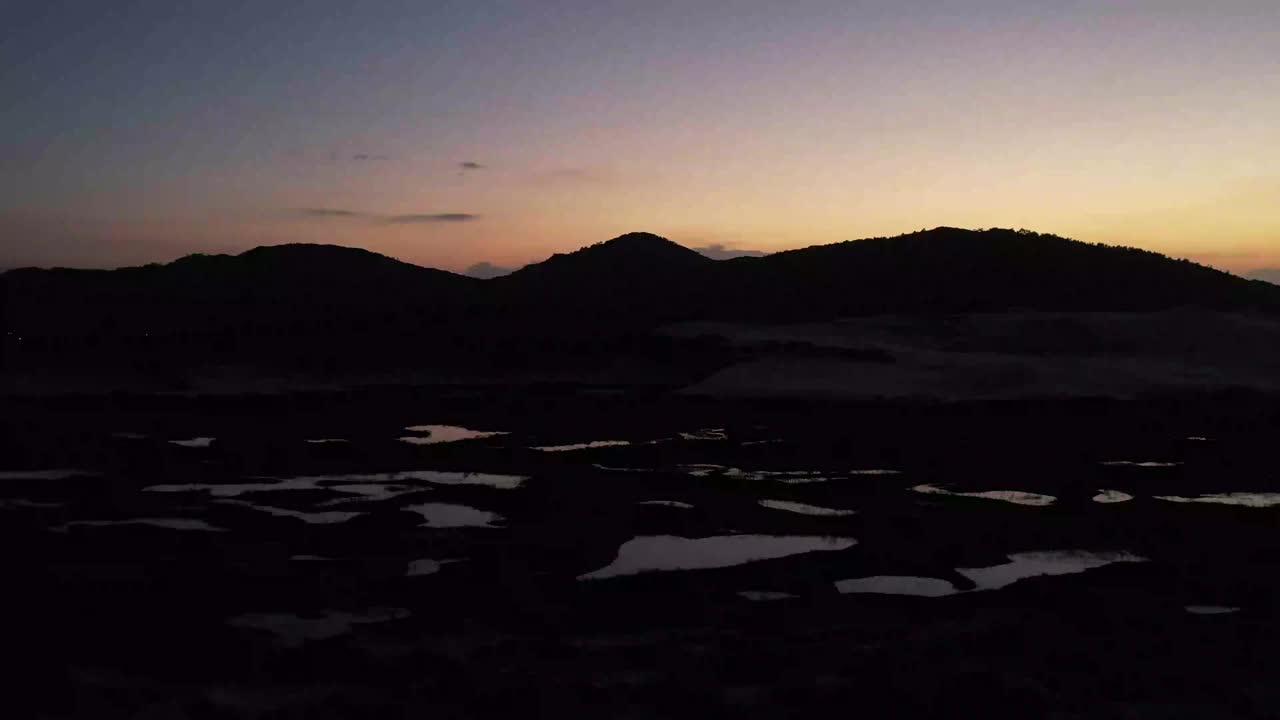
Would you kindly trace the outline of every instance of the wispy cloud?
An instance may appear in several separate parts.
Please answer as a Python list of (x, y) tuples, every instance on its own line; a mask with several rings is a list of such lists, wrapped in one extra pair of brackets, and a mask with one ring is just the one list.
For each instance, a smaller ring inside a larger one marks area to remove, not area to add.
[(760, 257), (767, 254), (759, 250), (737, 249), (731, 248), (721, 243), (715, 243), (704, 246), (690, 248), (707, 257), (717, 260), (722, 260), (740, 257)]
[(462, 213), (437, 213), (435, 214), (412, 214), (394, 215), (385, 217), (385, 222), (392, 224), (400, 224), (468, 222), (478, 218), (476, 214)]
[(458, 162), (458, 166), (462, 171), (483, 169), (485, 166), (477, 162), (471, 161)]
[(325, 208), (303, 208), (299, 212), (306, 217), (319, 218), (354, 218), (369, 217), (364, 213), (341, 209)]
[(357, 153), (351, 156), (351, 159), (356, 162), (382, 161), (389, 160), (389, 156), (381, 154)]
[(304, 208), (295, 212), (304, 217), (314, 219), (345, 219), (360, 220), (382, 224), (456, 223), (472, 221), (478, 219), (479, 215), (468, 213), (421, 213), (388, 215), (343, 209), (331, 208)]

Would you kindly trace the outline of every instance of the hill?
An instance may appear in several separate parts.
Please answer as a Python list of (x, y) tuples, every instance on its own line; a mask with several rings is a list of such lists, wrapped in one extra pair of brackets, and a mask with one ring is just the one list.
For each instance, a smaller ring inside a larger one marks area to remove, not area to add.
[(323, 347), (406, 339), (409, 348), (420, 327), (447, 328), (455, 322), (457, 310), (472, 304), (479, 281), (439, 270), (419, 267), (360, 249), (325, 245), (284, 245), (255, 248), (238, 255), (191, 255), (165, 265), (152, 265), (115, 270), (19, 269), (0, 275), (0, 296), (8, 337), (23, 337), (22, 351), (38, 353), (52, 363), (83, 364), (86, 352), (102, 363), (120, 355), (162, 365), (176, 355), (198, 356), (210, 361), (241, 362), (266, 354), (294, 356)]
[(712, 314), (724, 319), (814, 319), (887, 313), (1005, 312), (1015, 310), (1058, 311), (1150, 311), (1183, 307), (1280, 310), (1280, 292), (1212, 268), (1138, 249), (1085, 243), (1051, 235), (1000, 229), (975, 231), (952, 228), (938, 228), (890, 238), (873, 238), (777, 253), (763, 258), (744, 258), (729, 263), (716, 288), (722, 295)]
[(107, 271), (21, 269), (0, 275), (0, 298), (7, 364), (92, 366), (117, 362), (154, 368), (189, 363), (268, 364), (337, 371), (375, 363), (411, 367), (497, 363), (505, 367), (558, 366), (648, 352), (657, 363), (671, 348), (648, 346), (653, 328), (688, 321), (795, 322), (887, 314), (1120, 311), (1147, 312), (1185, 308), (1280, 313), (1280, 288), (1142, 250), (1090, 244), (1024, 231), (941, 228), (890, 238), (874, 238), (718, 262), (651, 233), (632, 233), (527, 266), (507, 276), (483, 280), (408, 264), (364, 250), (324, 245), (288, 245), (258, 248), (238, 255), (193, 255), (168, 264)]

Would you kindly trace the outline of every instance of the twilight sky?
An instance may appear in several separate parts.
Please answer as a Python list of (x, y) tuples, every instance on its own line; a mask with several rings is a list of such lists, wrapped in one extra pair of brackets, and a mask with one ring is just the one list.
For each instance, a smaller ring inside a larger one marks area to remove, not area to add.
[(1242, 272), (1280, 264), (1280, 3), (1275, 0), (790, 0), (421, 0), (345, 1), (9, 0), (0, 38), (0, 265), (115, 266), (285, 242), (327, 242), (365, 247), (413, 262), (457, 270), (479, 261), (517, 265), (633, 230), (653, 231), (685, 244), (774, 250), (944, 225), (1024, 227), (1081, 239), (1140, 246)]

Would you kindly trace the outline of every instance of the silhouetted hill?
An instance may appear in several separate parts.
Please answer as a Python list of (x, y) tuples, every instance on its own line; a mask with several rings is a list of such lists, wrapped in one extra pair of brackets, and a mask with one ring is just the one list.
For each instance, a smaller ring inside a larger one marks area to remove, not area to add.
[(22, 337), (26, 348), (66, 349), (67, 353), (122, 352), (159, 358), (173, 352), (205, 353), (210, 361), (240, 362), (251, 348), (269, 348), (274, 353), (290, 346), (300, 352), (317, 345), (363, 343), (417, 332), (417, 328), (448, 326), (457, 320), (457, 311), (471, 304), (480, 281), (438, 270), (419, 267), (360, 249), (336, 246), (295, 244), (257, 248), (238, 255), (191, 255), (173, 262), (113, 270), (19, 269), (0, 276), (6, 325), (14, 335)]
[(505, 305), (524, 316), (536, 318), (557, 317), (560, 321), (553, 330), (563, 332), (566, 323), (587, 323), (631, 327), (680, 319), (686, 316), (700, 290), (700, 285), (715, 261), (653, 233), (633, 232), (565, 254), (557, 254), (542, 262), (529, 265), (507, 276), (492, 280), (495, 295)]
[(1218, 270), (1139, 249), (1084, 243), (1051, 235), (1000, 229), (974, 231), (944, 227), (891, 238), (874, 238), (776, 253), (763, 258), (743, 258), (729, 262), (716, 287), (722, 294), (713, 313), (728, 318), (744, 313), (754, 318), (807, 319), (892, 312), (996, 312), (1014, 310), (1092, 311), (1103, 310), (1155, 310), (1181, 307), (1280, 310), (1280, 293)]
[(0, 275), (7, 350), (33, 363), (94, 364), (116, 356), (163, 365), (178, 356), (192, 362), (252, 363), (261, 360), (344, 368), (357, 363), (397, 363), (408, 366), (500, 359), (514, 365), (533, 363), (536, 354), (552, 365), (598, 354), (634, 353), (639, 338), (661, 324), (690, 320), (763, 321), (816, 321), (856, 315), (1026, 311), (1149, 311), (1187, 307), (1280, 313), (1280, 288), (1147, 251), (1085, 243), (1024, 231), (941, 228), (890, 238), (874, 238), (718, 262), (651, 233), (633, 233), (530, 265), (505, 277), (482, 280), (412, 265), (363, 250), (323, 245), (288, 245), (258, 248), (238, 255), (193, 255), (169, 264), (108, 271), (23, 269)]
[(1280, 285), (1280, 268), (1267, 268), (1254, 271), (1247, 276), (1255, 280)]

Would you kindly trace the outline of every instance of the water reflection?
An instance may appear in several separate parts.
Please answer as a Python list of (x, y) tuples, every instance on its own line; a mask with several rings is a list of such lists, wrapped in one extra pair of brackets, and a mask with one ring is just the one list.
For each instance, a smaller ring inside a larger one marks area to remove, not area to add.
[(661, 536), (640, 536), (626, 542), (619, 548), (617, 558), (607, 567), (579, 576), (578, 580), (591, 580), (656, 571), (687, 570), (719, 568), (817, 551), (838, 551), (854, 546), (858, 542), (851, 538), (803, 536), (733, 535), (692, 538), (665, 535)]
[(431, 559), (419, 559), (414, 560), (409, 563), (405, 573), (406, 577), (415, 577), (431, 575), (440, 571), (444, 565), (459, 562), (459, 559), (443, 559), (439, 560)]
[(383, 499), (411, 491), (404, 487), (390, 488), (380, 491), (369, 486), (374, 484), (391, 483), (422, 482), (439, 485), (481, 485), (499, 489), (514, 489), (519, 487), (528, 477), (522, 476), (454, 471), (438, 471), (424, 470), (377, 473), (309, 476), (276, 479), (265, 478), (271, 482), (208, 484), (181, 484), (148, 486), (145, 490), (153, 492), (189, 492), (204, 491), (216, 497), (235, 497), (245, 493), (299, 490), (323, 490), (365, 496), (375, 499)]
[(333, 485), (324, 486), (325, 490), (354, 495), (358, 497), (333, 499), (320, 503), (321, 506), (329, 506), (354, 503), (376, 501), (386, 501), (403, 495), (427, 492), (428, 488), (390, 484), (368, 483)]
[(135, 518), (123, 520), (73, 521), (49, 529), (54, 531), (65, 532), (72, 527), (106, 527), (115, 526), (138, 525), (178, 530), (225, 532), (224, 528), (214, 526), (202, 520), (186, 518)]
[(1134, 499), (1133, 495), (1117, 490), (1100, 489), (1098, 493), (1092, 497), (1092, 501), (1097, 503), (1108, 504), (1121, 503), (1130, 501)]
[(1009, 563), (983, 568), (957, 568), (957, 572), (974, 582), (976, 591), (1000, 589), (1020, 580), (1040, 576), (1053, 576), (1078, 573), (1118, 562), (1147, 562), (1146, 558), (1124, 552), (1053, 551), (1009, 554)]
[(707, 464), (686, 464), (678, 466), (681, 471), (693, 477), (710, 477), (715, 476), (738, 480), (759, 481), (766, 480), (792, 484), (800, 484), (825, 482), (838, 477), (895, 475), (901, 472), (897, 470), (875, 468), (840, 471), (796, 470), (745, 470), (740, 468), (716, 464)]
[(358, 624), (378, 623), (407, 618), (412, 614), (404, 608), (371, 608), (359, 613), (324, 611), (315, 616), (305, 616), (289, 613), (250, 613), (231, 618), (226, 623), (233, 627), (265, 631), (274, 634), (278, 644), (284, 647), (298, 647), (308, 642), (330, 639), (347, 634)]
[(1232, 614), (1240, 611), (1240, 607), (1202, 605), (1189, 605), (1184, 608), (1187, 613), (1201, 615), (1213, 615)]
[(1182, 462), (1144, 461), (1118, 460), (1120, 461), (1106, 461), (1099, 463), (1105, 466), (1121, 466), (1147, 468), (1167, 468), (1179, 466), (1183, 464)]
[(728, 436), (724, 428), (706, 428), (693, 432), (682, 432), (678, 433), (679, 437), (685, 440), (727, 440)]
[(1280, 493), (1266, 493), (1239, 492), (1235, 493), (1207, 494), (1194, 497), (1172, 496), (1157, 496), (1156, 499), (1178, 503), (1195, 503), (1216, 504), (1260, 508), (1269, 508), (1280, 504)]
[(608, 447), (627, 446), (633, 444), (629, 441), (621, 440), (598, 440), (586, 442), (562, 445), (548, 446), (536, 446), (531, 449), (546, 452), (561, 452)]
[(766, 602), (797, 598), (798, 596), (790, 593), (769, 591), (743, 591), (736, 593), (741, 597), (754, 602)]
[(510, 433), (499, 431), (480, 431), (458, 426), (429, 424), (405, 427), (406, 431), (414, 433), (426, 433), (427, 437), (408, 436), (399, 438), (403, 442), (418, 445), (426, 445), (457, 442), (506, 435)]
[(279, 517), (287, 517), (301, 520), (309, 524), (333, 524), (342, 523), (364, 514), (363, 512), (343, 512), (339, 511), (317, 512), (306, 512), (271, 506), (261, 505), (242, 500), (225, 499), (218, 502), (225, 504), (230, 504), (245, 507)]
[(1053, 504), (1056, 500), (1055, 496), (1012, 490), (995, 490), (975, 492), (953, 492), (937, 486), (928, 484), (916, 485), (912, 490), (919, 493), (996, 500), (1020, 505), (1041, 507)]
[(0, 508), (40, 509), (50, 509), (62, 507), (62, 503), (54, 502), (37, 501), (24, 498), (9, 498), (5, 499), (0, 499)]
[(91, 477), (101, 475), (97, 472), (77, 469), (50, 469), (48, 470), (16, 470), (0, 471), (0, 481), (9, 480), (63, 480), (75, 477)]
[(912, 576), (873, 576), (839, 581), (834, 584), (838, 592), (846, 594), (860, 593), (871, 594), (886, 594), (925, 597), (942, 597), (962, 592), (951, 583), (942, 579)]
[(813, 516), (837, 517), (854, 515), (858, 511), (842, 509), (829, 508), (788, 501), (766, 499), (758, 501), (761, 506), (772, 509)]
[(910, 576), (877, 576), (838, 581), (834, 584), (840, 593), (894, 594), (927, 597), (940, 597), (964, 593), (1002, 589), (1020, 580), (1035, 577), (1074, 574), (1118, 562), (1147, 562), (1145, 558), (1125, 552), (1094, 552), (1074, 550), (1015, 553), (1007, 556), (1010, 562), (999, 565), (981, 568), (957, 568), (956, 571), (974, 583), (975, 587), (967, 591), (958, 589), (950, 582), (937, 578)]
[(497, 514), (463, 505), (440, 503), (426, 503), (418, 505), (406, 506), (404, 510), (420, 514), (426, 521), (422, 526), (438, 528), (471, 527), (495, 527), (494, 523), (502, 522), (504, 518)]

